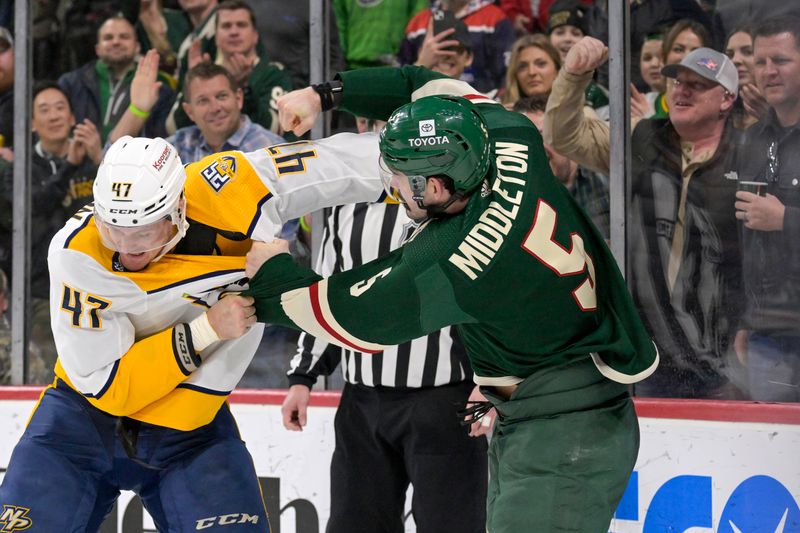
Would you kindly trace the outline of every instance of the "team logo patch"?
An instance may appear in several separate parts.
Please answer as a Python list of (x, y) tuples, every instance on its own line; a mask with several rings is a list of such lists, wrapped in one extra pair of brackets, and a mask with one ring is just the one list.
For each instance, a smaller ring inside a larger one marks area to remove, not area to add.
[(236, 168), (236, 159), (232, 156), (223, 155), (219, 157), (201, 171), (201, 175), (207, 182), (215, 192), (219, 192), (224, 186), (235, 178)]
[(420, 137), (428, 137), (437, 135), (436, 134), (435, 122), (433, 119), (419, 121), (419, 133)]
[(409, 221), (409, 222), (403, 225), (400, 238), (400, 243), (404, 243), (412, 237), (417, 228), (418, 228), (419, 224), (413, 221)]
[(26, 516), (30, 509), (23, 507), (8, 505), (4, 504), (2, 513), (0, 516), (0, 532), (6, 533), (25, 530), (30, 528), (33, 522), (30, 518)]
[(701, 58), (697, 63), (698, 65), (703, 67), (712, 71), (716, 71), (718, 65), (713, 59), (709, 58)]
[(738, 181), (739, 177), (738, 176), (738, 172), (734, 170), (735, 171), (729, 171), (724, 173), (724, 178), (729, 180)]
[(480, 194), (482, 198), (484, 198), (488, 197), (491, 193), (491, 189), (487, 180), (484, 180), (481, 185), (481, 187)]

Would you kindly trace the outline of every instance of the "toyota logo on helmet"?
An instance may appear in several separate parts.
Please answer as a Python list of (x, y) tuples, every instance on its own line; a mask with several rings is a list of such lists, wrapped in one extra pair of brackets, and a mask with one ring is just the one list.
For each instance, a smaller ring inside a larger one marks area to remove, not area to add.
[(412, 176), (446, 175), (453, 180), (456, 189), (467, 192), (476, 188), (487, 174), (490, 164), (490, 144), (488, 138), (488, 131), (474, 105), (464, 98), (449, 96), (430, 96), (402, 106), (393, 113), (380, 135), (380, 150), (384, 160), (393, 170)]

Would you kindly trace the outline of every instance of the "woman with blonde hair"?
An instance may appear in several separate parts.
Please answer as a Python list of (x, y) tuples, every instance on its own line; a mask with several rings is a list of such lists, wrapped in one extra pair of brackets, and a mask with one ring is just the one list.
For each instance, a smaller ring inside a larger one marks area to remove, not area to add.
[(521, 98), (539, 94), (549, 94), (554, 80), (561, 66), (561, 61), (559, 53), (552, 45), (547, 37), (541, 34), (529, 34), (521, 37), (513, 44), (506, 74), (506, 84), (499, 101), (509, 108)]

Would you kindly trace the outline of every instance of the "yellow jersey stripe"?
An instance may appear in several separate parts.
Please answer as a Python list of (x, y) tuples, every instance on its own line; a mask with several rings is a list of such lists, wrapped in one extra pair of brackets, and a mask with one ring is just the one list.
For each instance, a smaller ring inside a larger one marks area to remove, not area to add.
[(72, 383), (60, 363), (56, 364), (56, 375), (74, 389), (83, 394), (92, 405), (114, 416), (128, 416), (142, 409), (147, 405), (169, 394), (176, 386), (187, 378), (176, 361), (172, 344), (173, 329), (169, 329), (140, 340), (133, 344), (124, 357), (116, 361), (105, 385), (95, 394), (86, 394), (77, 389)]
[[(139, 272), (118, 272), (113, 270), (114, 252), (103, 245), (94, 222), (93, 216), (89, 216), (83, 225), (70, 235), (64, 247), (90, 256), (100, 265), (117, 275), (129, 279), (145, 292), (154, 293), (202, 279), (230, 274), (241, 270), (244, 277), (245, 256), (207, 256), (167, 254), (158, 261), (149, 265), (147, 269)], [(239, 250), (249, 249), (250, 240), (239, 246)]]
[(187, 431), (206, 425), (212, 421), (223, 404), (227, 399), (227, 394), (210, 394), (194, 388), (190, 389), (179, 387), (163, 397), (145, 406), (135, 413), (128, 415), (129, 417), (146, 423), (173, 428), (178, 430)]

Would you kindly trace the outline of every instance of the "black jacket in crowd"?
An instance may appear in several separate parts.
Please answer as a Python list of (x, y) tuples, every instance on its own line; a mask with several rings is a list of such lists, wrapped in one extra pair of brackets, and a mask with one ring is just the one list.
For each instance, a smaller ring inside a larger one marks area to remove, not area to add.
[(769, 115), (748, 129), (743, 143), (740, 147), (737, 165), (738, 180), (767, 181), (767, 193), (774, 195), (786, 206), (783, 231), (757, 231), (742, 227), (743, 270), (746, 299), (746, 310), (742, 324), (744, 328), (766, 334), (797, 337), (800, 333), (800, 123), (785, 129), (779, 123), (775, 113), (772, 109)]
[[(37, 145), (31, 153), (31, 255), (30, 276), (31, 296), (38, 298), (49, 298), (49, 278), (47, 262), (48, 247), (53, 236), (76, 211), (92, 200), (92, 184), (98, 168), (88, 156), (78, 165), (72, 165), (64, 159), (48, 155)], [(11, 262), (11, 207), (14, 203), (13, 198), (13, 167), (9, 164), (2, 173), (0, 184), (0, 212), (4, 213), (0, 218), (0, 258), (4, 258), (1, 266), (10, 276)]]
[(632, 200), (629, 232), (631, 287), (635, 300), (660, 352), (660, 367), (646, 385), (656, 386), (662, 380), (666, 390), (656, 392), (670, 396), (706, 397), (728, 381), (723, 371), (726, 352), (731, 348), (740, 315), (741, 285), (740, 253), (734, 204), (737, 185), (732, 172), (735, 156), (736, 140), (741, 134), (728, 120), (720, 143), (714, 155), (694, 171), (688, 185), (684, 221), (684, 240), (677, 277), (672, 292), (668, 285), (668, 266), (678, 214), (682, 185), (682, 155), (679, 136), (668, 119), (641, 120), (634, 131), (632, 141)]

